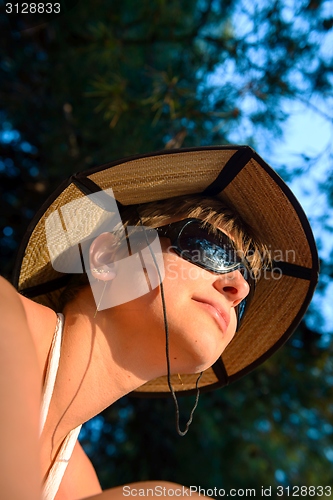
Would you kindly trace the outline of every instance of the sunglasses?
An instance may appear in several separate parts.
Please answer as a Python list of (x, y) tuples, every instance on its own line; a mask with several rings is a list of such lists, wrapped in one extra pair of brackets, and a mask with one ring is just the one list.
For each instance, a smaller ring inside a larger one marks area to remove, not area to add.
[(251, 301), (255, 290), (255, 281), (252, 276), (251, 270), (246, 260), (240, 257), (236, 249), (232, 240), (223, 232), (210, 224), (206, 223), (199, 219), (189, 218), (177, 222), (155, 228), (160, 237), (166, 237), (170, 239), (173, 251), (186, 260), (204, 269), (217, 274), (225, 274), (236, 271), (240, 272), (245, 280), (249, 285), (249, 293), (240, 303), (235, 309), (237, 317), (237, 330), (239, 328)]

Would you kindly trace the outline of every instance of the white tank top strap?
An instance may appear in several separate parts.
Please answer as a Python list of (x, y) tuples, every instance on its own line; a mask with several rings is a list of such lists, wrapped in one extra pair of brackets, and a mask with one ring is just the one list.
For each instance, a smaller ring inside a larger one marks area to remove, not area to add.
[[(54, 336), (52, 341), (43, 391), (41, 413), (40, 432), (42, 432), (46, 421), (54, 388), (59, 365), (64, 324), (64, 316), (58, 313), (58, 319)], [(82, 425), (80, 425), (68, 434), (62, 444), (48, 475), (43, 488), (43, 500), (53, 500), (58, 490), (78, 437)]]
[(41, 409), (40, 432), (42, 434), (48, 413), (53, 392), (60, 359), (62, 336), (64, 324), (64, 316), (61, 314), (57, 314), (58, 318), (55, 332), (53, 337), (49, 356), (49, 360), (47, 368), (43, 390), (42, 402)]

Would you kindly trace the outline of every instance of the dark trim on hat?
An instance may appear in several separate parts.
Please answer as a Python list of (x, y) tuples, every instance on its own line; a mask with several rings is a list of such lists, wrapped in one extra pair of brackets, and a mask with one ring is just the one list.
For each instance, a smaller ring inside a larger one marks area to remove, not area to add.
[(219, 387), (223, 387), (229, 384), (229, 377), (226, 369), (223, 362), (222, 358), (221, 357), (213, 364), (212, 368), (215, 374), (218, 379)]
[(103, 191), (102, 188), (93, 181), (85, 176), (84, 176), (79, 173), (72, 175), (72, 181), (78, 188), (83, 194), (88, 195), (99, 192)]
[(29, 298), (35, 297), (49, 293), (57, 290), (66, 286), (74, 274), (67, 274), (57, 278), (56, 278), (45, 283), (42, 283), (20, 290), (20, 293)]
[(309, 268), (295, 264), (282, 261), (272, 261), (272, 270), (274, 273), (274, 269), (280, 270), (282, 273), (284, 275), (301, 279), (311, 280), (313, 269)]
[[(75, 174), (72, 178), (73, 183), (83, 194), (88, 195), (99, 193), (99, 195), (96, 199), (92, 200), (94, 203), (104, 210), (108, 212), (114, 212), (114, 210), (110, 208), (110, 200), (112, 197), (107, 194), (102, 188), (89, 178), (81, 176)], [(122, 205), (114, 198), (118, 206), (121, 207)]]
[(222, 192), (234, 179), (239, 173), (248, 163), (253, 156), (254, 152), (250, 147), (244, 147), (238, 150), (229, 160), (224, 167), (218, 176), (202, 193), (202, 195), (209, 196), (215, 196)]

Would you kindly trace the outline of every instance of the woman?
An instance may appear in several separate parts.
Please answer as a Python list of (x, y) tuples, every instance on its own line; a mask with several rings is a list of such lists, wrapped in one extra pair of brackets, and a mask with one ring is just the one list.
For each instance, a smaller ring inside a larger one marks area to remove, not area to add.
[[(177, 390), (190, 392), (223, 386), (245, 374), (269, 357), (291, 334), (305, 312), (316, 285), (318, 270), (317, 252), (309, 224), (297, 201), (282, 181), (254, 151), (247, 147), (226, 146), (162, 152), (124, 160), (73, 176), (60, 187), (36, 215), (22, 244), (13, 280), (20, 294), (8, 283), (1, 279), (1, 397), (8, 402), (3, 411), (2, 438), (4, 457), (1, 469), (3, 498), (58, 500), (88, 498), (105, 499), (123, 497), (122, 487), (102, 493), (91, 464), (77, 441), (80, 425), (130, 391), (171, 393), (177, 406)], [(165, 483), (143, 483), (141, 487), (160, 485)], [(41, 406), (41, 433), (38, 439)]]

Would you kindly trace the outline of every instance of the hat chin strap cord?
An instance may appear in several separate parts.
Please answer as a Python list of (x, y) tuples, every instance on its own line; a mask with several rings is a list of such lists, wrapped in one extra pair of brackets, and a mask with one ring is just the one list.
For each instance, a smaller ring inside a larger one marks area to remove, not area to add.
[(158, 264), (156, 260), (155, 256), (151, 248), (143, 225), (142, 220), (138, 212), (137, 212), (141, 227), (142, 227), (148, 247), (154, 262), (159, 278), (161, 295), (163, 314), (164, 323), (165, 331), (165, 337), (166, 343), (165, 347), (166, 351), (167, 371), (167, 379), (169, 388), (175, 405), (176, 417), (176, 428), (177, 432), (181, 437), (186, 435), (193, 420), (193, 415), (198, 405), (200, 390), (198, 385), (203, 373), (203, 372), (200, 373), (196, 381), (196, 396), (194, 405), (190, 413), (190, 417), (185, 426), (184, 432), (180, 429), (179, 420), (179, 407), (177, 399), (176, 394), (172, 386), (171, 379), (170, 361), (169, 350), (169, 332), (165, 299), (164, 290), (162, 279)]
[[(177, 433), (181, 436), (185, 436), (187, 433), (192, 422), (194, 412), (197, 407), (199, 399), (200, 390), (198, 385), (200, 380), (202, 376), (202, 371), (199, 375), (196, 381), (196, 396), (194, 405), (190, 413), (190, 417), (185, 426), (185, 430), (183, 431), (180, 430), (179, 421), (179, 407), (176, 395), (171, 383), (170, 365), (169, 348), (169, 332), (167, 318), (165, 300), (164, 293), (163, 284), (161, 280), (161, 275), (160, 279), (161, 297), (163, 310), (164, 322), (165, 329), (166, 349), (167, 371), (167, 375), (168, 385), (175, 405), (176, 417), (176, 427)], [(160, 273), (156, 261), (155, 263), (160, 276)]]

